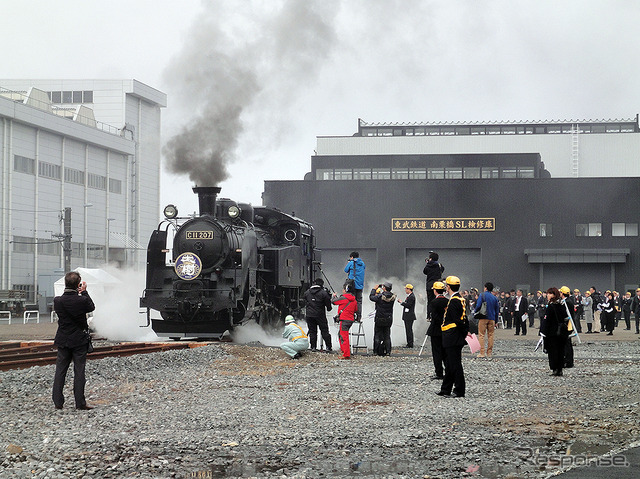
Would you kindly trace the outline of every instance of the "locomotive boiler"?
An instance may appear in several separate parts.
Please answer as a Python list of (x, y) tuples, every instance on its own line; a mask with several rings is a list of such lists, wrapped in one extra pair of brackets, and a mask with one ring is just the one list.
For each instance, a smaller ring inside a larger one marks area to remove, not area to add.
[[(151, 236), (147, 251), (146, 286), (139, 306), (146, 308), (147, 320), (157, 335), (174, 339), (189, 337), (219, 339), (227, 331), (252, 319), (264, 326), (280, 324), (287, 314), (300, 315), (302, 296), (317, 274), (315, 265), (319, 258), (312, 225), (300, 219), (273, 208), (253, 206), (218, 197), (220, 187), (193, 187), (199, 201), (199, 215), (188, 218), (178, 217), (176, 208), (171, 205), (165, 208), (165, 218)], [(152, 317), (152, 311), (158, 312), (160, 317)]]

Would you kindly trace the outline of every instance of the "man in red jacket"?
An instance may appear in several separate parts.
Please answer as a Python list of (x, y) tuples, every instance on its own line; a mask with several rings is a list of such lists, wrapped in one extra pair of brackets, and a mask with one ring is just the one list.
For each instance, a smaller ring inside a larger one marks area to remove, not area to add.
[(67, 372), (72, 359), (74, 363), (74, 388), (75, 408), (82, 410), (88, 410), (94, 408), (87, 406), (84, 393), (85, 387), (85, 370), (86, 360), (90, 338), (86, 316), (87, 313), (94, 311), (95, 306), (86, 289), (86, 282), (82, 281), (79, 272), (70, 272), (65, 275), (65, 289), (63, 295), (54, 298), (54, 310), (58, 317), (58, 328), (54, 343), (58, 348), (55, 374), (52, 397), (56, 409), (62, 409), (64, 402), (63, 390)]

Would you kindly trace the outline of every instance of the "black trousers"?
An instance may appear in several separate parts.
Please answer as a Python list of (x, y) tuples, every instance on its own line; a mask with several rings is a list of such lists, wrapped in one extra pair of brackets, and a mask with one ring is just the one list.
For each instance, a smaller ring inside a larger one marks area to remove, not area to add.
[(625, 310), (623, 311), (626, 329), (630, 330), (630, 321), (631, 311), (627, 311)]
[(431, 320), (432, 306), (432, 302), (435, 298), (435, 294), (432, 289), (427, 289), (426, 294), (427, 292), (427, 319)]
[(332, 339), (329, 330), (328, 322), (326, 316), (324, 317), (306, 317), (306, 319), (309, 329), (308, 331), (309, 341), (311, 349), (316, 349), (317, 345), (317, 331), (319, 327), (319, 329), (327, 350), (332, 350)]
[(571, 338), (570, 336), (566, 338), (564, 348), (564, 368), (574, 368), (574, 351)]
[(384, 326), (376, 322), (374, 325), (374, 339), (373, 350), (375, 355), (384, 356), (391, 354), (391, 336), (390, 331), (392, 325)]
[(611, 312), (604, 312), (605, 317), (605, 321), (604, 325), (606, 326), (606, 331), (611, 332), (614, 330), (615, 326), (615, 312), (613, 311)]
[(445, 394), (450, 394), (453, 392), (460, 396), (465, 396), (465, 387), (466, 387), (462, 362), (462, 353), (463, 345), (450, 347), (445, 348), (445, 359), (446, 363), (444, 379), (441, 388), (441, 392)]
[(413, 347), (414, 343), (413, 325), (414, 321), (415, 320), (405, 320), (404, 322), (406, 335), (407, 345), (409, 347)]
[(548, 354), (549, 366), (552, 371), (562, 370), (565, 362), (565, 347), (567, 339), (566, 336), (548, 336), (544, 338), (544, 346)]
[(357, 306), (357, 310), (355, 316), (355, 320), (357, 321), (361, 320), (362, 316), (362, 300), (363, 290), (361, 289), (354, 289), (354, 295), (356, 300)]
[(74, 364), (74, 389), (75, 408), (86, 406), (85, 393), (85, 371), (87, 352), (87, 344), (74, 348), (58, 347), (56, 366), (52, 396), (55, 407), (62, 407), (64, 403), (64, 397), (63, 390), (67, 372), (72, 360)]
[(445, 357), (446, 352), (442, 344), (442, 336), (430, 336), (432, 354), (435, 371), (435, 375), (439, 377), (444, 377), (444, 365), (446, 364)]
[(515, 334), (520, 334), (520, 330), (522, 329), (522, 335), (526, 335), (527, 331), (527, 327), (526, 320), (524, 323), (522, 320), (522, 314), (518, 313), (514, 313), (513, 322), (514, 320), (515, 326)]

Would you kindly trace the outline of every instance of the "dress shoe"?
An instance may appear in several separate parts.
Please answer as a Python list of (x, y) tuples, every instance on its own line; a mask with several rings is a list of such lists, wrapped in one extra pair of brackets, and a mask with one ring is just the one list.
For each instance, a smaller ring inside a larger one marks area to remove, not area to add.
[(95, 408), (91, 406), (89, 406), (85, 404), (85, 405), (77, 407), (75, 408), (78, 410), (91, 410)]
[(563, 376), (563, 374), (562, 370), (554, 370), (552, 374), (552, 376), (554, 376), (558, 377)]
[(438, 391), (440, 392), (436, 392), (435, 394), (442, 397), (448, 397), (451, 395), (442, 391)]
[(429, 378), (431, 380), (443, 380), (444, 378), (444, 376), (443, 376), (434, 375)]
[(58, 406), (56, 404), (55, 408), (61, 410), (59, 409), (63, 409), (63, 406), (62, 405)]
[(613, 335), (613, 332), (608, 332), (607, 335)]
[(466, 396), (463, 394), (458, 393), (454, 391), (454, 392), (450, 393), (452, 394), (448, 396), (451, 398), (462, 398)]

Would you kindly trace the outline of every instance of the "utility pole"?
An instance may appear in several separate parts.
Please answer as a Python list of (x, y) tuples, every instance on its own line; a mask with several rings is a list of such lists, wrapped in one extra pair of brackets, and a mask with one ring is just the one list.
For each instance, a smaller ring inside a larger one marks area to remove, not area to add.
[(64, 263), (64, 269), (66, 273), (71, 271), (71, 255), (72, 251), (71, 244), (71, 208), (67, 206), (64, 210), (63, 229), (64, 232), (62, 236), (63, 241)]

